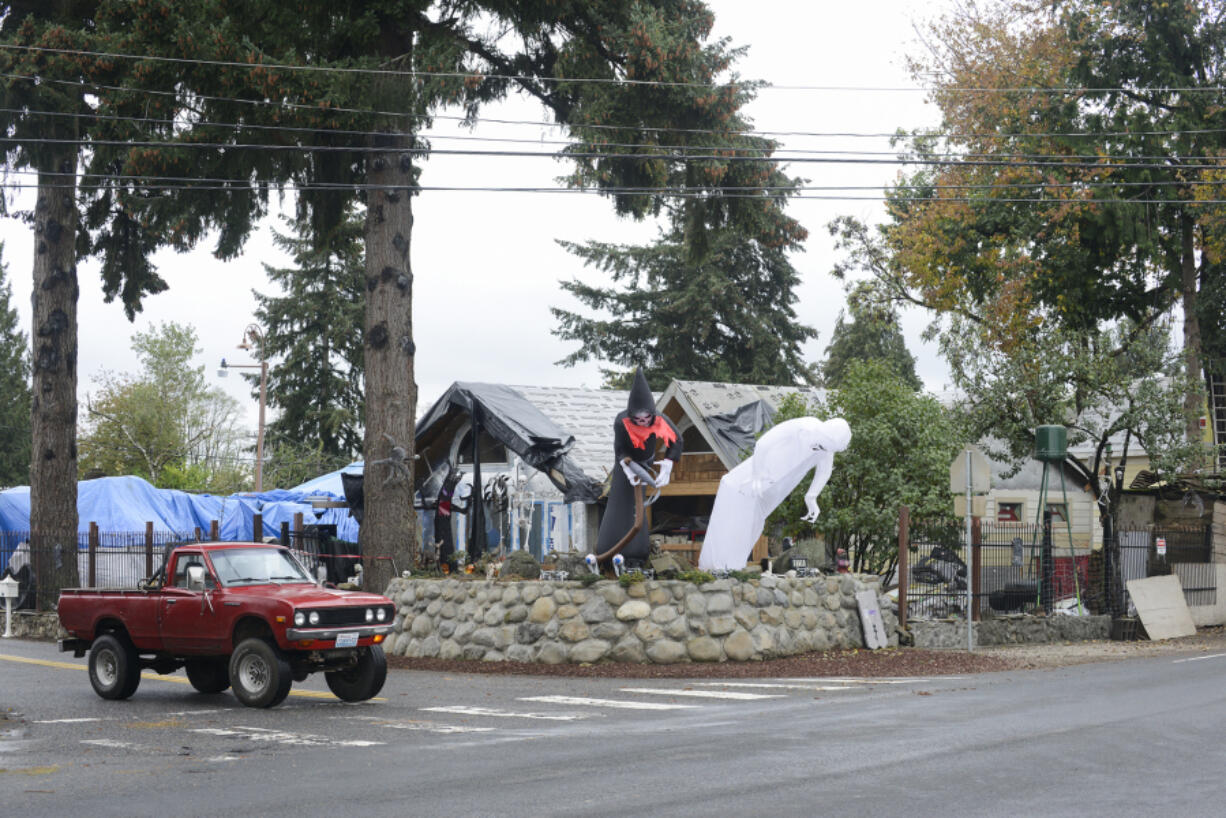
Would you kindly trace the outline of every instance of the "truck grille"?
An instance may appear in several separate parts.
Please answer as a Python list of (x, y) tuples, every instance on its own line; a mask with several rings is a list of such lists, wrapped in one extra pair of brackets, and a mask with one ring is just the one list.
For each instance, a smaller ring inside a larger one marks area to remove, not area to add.
[[(310, 627), (336, 627), (364, 625), (368, 624), (366, 617), (367, 606), (362, 607), (344, 608), (316, 609), (320, 617), (319, 624)], [(391, 623), (395, 611), (389, 606), (371, 606), (376, 608), (383, 607), (387, 610), (387, 616), (383, 624)]]

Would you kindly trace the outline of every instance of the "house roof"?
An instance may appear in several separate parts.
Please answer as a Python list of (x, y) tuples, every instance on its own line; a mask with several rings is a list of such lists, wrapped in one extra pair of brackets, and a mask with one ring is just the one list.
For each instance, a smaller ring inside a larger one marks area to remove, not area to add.
[(657, 401), (657, 407), (663, 412), (674, 399), (727, 469), (731, 469), (743, 459), (743, 452), (752, 447), (755, 437), (771, 420), (787, 395), (798, 393), (811, 404), (823, 398), (826, 390), (803, 386), (746, 385), (730, 383), (674, 380)]
[(626, 408), (629, 393), (624, 391), (538, 386), (513, 386), (516, 390), (561, 428), (573, 435), (574, 443), (568, 454), (572, 461), (588, 476), (602, 483), (613, 464), (613, 422), (617, 414)]

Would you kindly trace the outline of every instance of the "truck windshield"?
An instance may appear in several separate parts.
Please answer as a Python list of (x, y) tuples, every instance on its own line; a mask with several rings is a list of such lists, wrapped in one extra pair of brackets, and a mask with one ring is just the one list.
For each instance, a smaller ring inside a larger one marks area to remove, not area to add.
[(211, 551), (210, 556), (220, 581), (226, 586), (278, 583), (312, 583), (311, 579), (297, 561), (282, 549), (254, 547), (249, 549), (229, 549)]

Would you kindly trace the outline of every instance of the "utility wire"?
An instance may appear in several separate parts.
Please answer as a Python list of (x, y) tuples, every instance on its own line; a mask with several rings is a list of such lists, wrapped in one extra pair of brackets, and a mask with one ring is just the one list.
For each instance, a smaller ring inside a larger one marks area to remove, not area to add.
[[(1192, 179), (1192, 180), (1045, 182), (958, 183), (839, 185), (815, 185), (805, 184), (774, 186), (716, 186), (709, 189), (712, 196), (727, 191), (739, 192), (784, 193), (807, 191), (935, 191), (951, 190), (982, 191), (1013, 189), (1065, 189), (1098, 190), (1133, 187), (1156, 189), (1213, 186), (1226, 186), (1226, 179), (1216, 180)], [(108, 175), (104, 176), (107, 182), (134, 182), (144, 189), (150, 183), (176, 183), (176, 187), (183, 190), (202, 189), (200, 185), (247, 185), (254, 181), (249, 178), (194, 177), (169, 175)], [(306, 186), (312, 189), (405, 189), (406, 186), (332, 182), (314, 182)], [(651, 187), (617, 188), (620, 191), (667, 194), (680, 189), (673, 187)], [(497, 188), (503, 191), (526, 192), (548, 191), (567, 192), (577, 188), (559, 187)], [(441, 186), (411, 186), (415, 190), (455, 191), (484, 190), (488, 188)], [(8, 175), (37, 177), (41, 172), (32, 170), (10, 170)], [(89, 184), (87, 189), (113, 189), (123, 185)], [(52, 177), (67, 177), (73, 174), (46, 173)], [(171, 185), (158, 185), (162, 189)]]
[[(301, 184), (291, 186), (296, 190), (328, 191), (351, 190), (409, 190), (416, 192), (505, 193), (596, 195), (663, 195), (675, 199), (763, 199), (786, 198), (790, 200), (895, 202), (921, 204), (965, 203), (970, 204), (1028, 203), (1043, 204), (1080, 204), (1089, 205), (1112, 204), (1141, 204), (1170, 205), (1175, 200), (1146, 198), (1095, 198), (1077, 199), (1045, 197), (934, 197), (922, 196), (906, 197), (892, 196), (887, 193), (871, 196), (839, 196), (792, 194), (793, 188), (771, 189), (754, 188), (754, 192), (722, 192), (719, 188), (703, 191), (653, 187), (593, 188), (482, 186), (404, 186), (356, 184), (352, 185), (331, 185)], [(169, 184), (165, 185), (140, 185), (143, 191), (178, 192), (216, 191), (247, 194), (253, 192), (250, 188), (231, 185), (198, 185)], [(114, 190), (113, 185), (64, 185), (51, 183), (44, 187), (52, 189), (79, 190)], [(1226, 204), (1226, 199), (1179, 199), (1181, 205), (1213, 205)], [(10, 189), (36, 190), (44, 186), (20, 183), (8, 185)]]
[(460, 72), (359, 68), (231, 61), (108, 52), (0, 43), (0, 49), (29, 51), (113, 59), (123, 59), (193, 65), (286, 71), (318, 72), (345, 75), (398, 76), (410, 78), (495, 79), (521, 82), (543, 82), (709, 89), (743, 86), (749, 88), (780, 91), (808, 91), (912, 93), (916, 92), (991, 93), (1038, 93), (1073, 94), (1125, 92), (1182, 93), (1223, 93), (1226, 86), (1155, 86), (1151, 87), (1089, 86), (1021, 86), (999, 87), (953, 86), (861, 86), (839, 85), (776, 85), (763, 80), (731, 81), (726, 83), (669, 81), (608, 77), (569, 77), (487, 73), (478, 71)]
[[(269, 100), (255, 100), (199, 95), (191, 95), (191, 101), (209, 101), (256, 106), (274, 106), (297, 110), (306, 110), (316, 114), (349, 114), (389, 118), (453, 121), (465, 124), (481, 123), (514, 126), (556, 128), (577, 128), (600, 131), (641, 131), (647, 133), (660, 133), (714, 135), (723, 137), (746, 136), (827, 138), (861, 138), (886, 139), (935, 138), (951, 140), (1040, 138), (1084, 138), (1155, 136), (1216, 135), (1226, 134), (1226, 128), (1092, 132), (980, 133), (819, 132), (790, 130), (712, 129), (645, 126), (641, 124), (560, 123), (541, 120), (529, 120), (488, 117), (473, 118), (464, 116), (430, 113), (417, 114), (401, 111), (381, 111)], [(17, 79), (65, 85), (78, 89), (87, 86), (95, 89), (164, 96), (181, 97), (179, 92), (63, 80), (29, 75), (0, 72), (0, 78)], [(241, 123), (200, 123), (222, 127), (291, 130), (344, 134), (387, 135), (381, 131), (358, 131), (323, 127), (307, 128)], [(47, 116), (77, 116), (85, 118), (131, 119), (127, 117), (61, 112), (43, 112)], [(150, 118), (131, 121), (167, 122)]]
[[(1207, 162), (1226, 161), (1226, 157), (1189, 155), (1176, 158), (1160, 154), (1078, 154), (975, 152), (944, 151), (927, 154), (913, 154), (898, 150), (884, 151), (846, 149), (808, 149), (777, 146), (767, 149), (750, 146), (600, 142), (600, 148), (637, 150), (674, 151), (718, 150), (765, 154), (751, 159), (781, 163), (795, 162), (806, 156), (887, 156), (902, 160), (911, 156), (916, 164), (925, 163), (923, 157), (963, 160), (977, 158), (1007, 160), (1058, 160), (1062, 165), (1073, 159), (1103, 161), (1125, 160), (1160, 162), (1165, 167), (1187, 167), (1177, 163), (1190, 161)], [(58, 141), (63, 144), (180, 148), (210, 148), (272, 150), (298, 150), (306, 152), (385, 152), (389, 149), (362, 145), (337, 145), (283, 144), (158, 140), (140, 140), (64, 139)], [(460, 141), (480, 143), (548, 145), (569, 148), (576, 145), (576, 141), (463, 135), (431, 135), (422, 138), (428, 141)], [(264, 129), (279, 132), (321, 134), (317, 128), (242, 125), (233, 123), (196, 123), (192, 127), (222, 127), (228, 129)], [(0, 108), (0, 113), (17, 113), (44, 116), (87, 116), (79, 114)], [(552, 158), (568, 159), (577, 155), (564, 150), (556, 153), (540, 151), (522, 154)], [(601, 150), (602, 156), (666, 158), (668, 154), (615, 153)], [(443, 151), (422, 145), (395, 150), (425, 155)], [(345, 130), (321, 132), (330, 135), (375, 136), (376, 132)], [(55, 141), (45, 138), (0, 138), (0, 142), (34, 143)], [(682, 158), (706, 158), (696, 154), (686, 154)], [(124, 120), (124, 117), (109, 116), (101, 118)], [(165, 120), (144, 119), (139, 121), (160, 122)]]

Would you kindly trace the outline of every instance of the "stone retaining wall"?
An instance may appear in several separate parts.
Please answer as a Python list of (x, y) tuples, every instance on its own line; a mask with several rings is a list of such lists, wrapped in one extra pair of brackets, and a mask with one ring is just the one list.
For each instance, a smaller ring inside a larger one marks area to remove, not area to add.
[[(444, 580), (394, 579), (385, 591), (398, 605), (396, 629), (384, 645), (389, 654), (413, 657), (549, 663), (592, 663), (600, 661), (655, 663), (749, 661), (827, 649), (863, 646), (863, 639), (855, 592), (880, 589), (875, 577), (846, 576), (797, 578), (768, 575), (748, 581), (725, 579), (699, 585), (684, 581), (650, 580), (623, 587), (617, 581), (603, 580), (586, 587), (577, 581)], [(897, 644), (894, 614), (881, 610), (892, 644)]]
[[(975, 646), (987, 646), (1017, 644), (1037, 644), (1110, 639), (1111, 616), (1074, 616), (1060, 615), (1046, 616), (1018, 615), (992, 618), (974, 624)], [(966, 626), (964, 621), (909, 621), (908, 626), (917, 648), (965, 648), (967, 644)]]
[[(58, 617), (54, 612), (37, 613), (30, 611), (14, 611), (11, 628), (13, 637), (35, 640), (54, 641), (61, 635)], [(4, 623), (4, 608), (0, 604), (0, 633), (3, 633)]]

